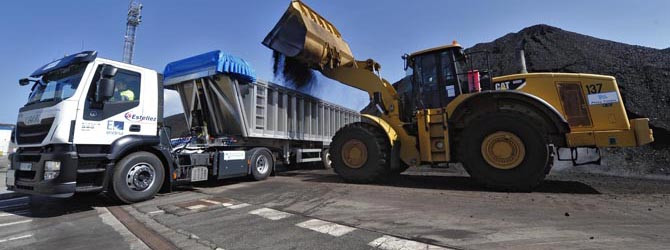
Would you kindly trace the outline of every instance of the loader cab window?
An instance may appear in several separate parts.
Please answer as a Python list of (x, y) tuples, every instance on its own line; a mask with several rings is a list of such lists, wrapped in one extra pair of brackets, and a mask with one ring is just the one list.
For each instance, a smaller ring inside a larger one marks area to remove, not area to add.
[(417, 106), (423, 108), (438, 108), (446, 106), (452, 100), (461, 93), (461, 89), (459, 85), (459, 76), (456, 70), (456, 65), (453, 53), (449, 50), (441, 50), (443, 51), (432, 52), (416, 56), (413, 59), (415, 88), (418, 88), (419, 94), (418, 100), (421, 102)]

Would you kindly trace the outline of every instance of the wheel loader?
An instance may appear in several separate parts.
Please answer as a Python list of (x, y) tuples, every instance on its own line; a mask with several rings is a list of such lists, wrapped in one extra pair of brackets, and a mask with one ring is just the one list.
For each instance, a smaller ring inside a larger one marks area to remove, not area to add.
[[(601, 147), (631, 147), (644, 145), (653, 141), (653, 133), (646, 118), (628, 119), (615, 78), (610, 76), (576, 73), (524, 73), (493, 77), (489, 68), (472, 66), (473, 53), (466, 53), (457, 42), (416, 52), (403, 56), (408, 74), (396, 87), (380, 76), (381, 66), (372, 59), (356, 60), (349, 46), (335, 26), (302, 2), (294, 0), (262, 43), (273, 51), (322, 73), (326, 77), (367, 92), (376, 111), (363, 115), (362, 121), (341, 128), (333, 137), (329, 151), (334, 171), (348, 182), (365, 183), (385, 180), (401, 173), (410, 166), (427, 165), (441, 165), (460, 162), (473, 179), (490, 188), (506, 190), (531, 190), (542, 182), (554, 163), (554, 157), (580, 165), (576, 148), (597, 149)], [(587, 163), (599, 163), (599, 158)]]

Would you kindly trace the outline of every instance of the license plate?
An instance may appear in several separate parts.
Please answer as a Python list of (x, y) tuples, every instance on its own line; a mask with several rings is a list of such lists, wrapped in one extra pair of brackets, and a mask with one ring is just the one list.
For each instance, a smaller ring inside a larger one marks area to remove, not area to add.
[(32, 171), (32, 163), (20, 163), (19, 168), (19, 170), (24, 171)]
[(206, 181), (208, 178), (208, 168), (206, 167), (193, 167), (191, 170), (191, 182), (204, 181)]
[(14, 186), (15, 184), (15, 170), (8, 170), (6, 173), (6, 186)]

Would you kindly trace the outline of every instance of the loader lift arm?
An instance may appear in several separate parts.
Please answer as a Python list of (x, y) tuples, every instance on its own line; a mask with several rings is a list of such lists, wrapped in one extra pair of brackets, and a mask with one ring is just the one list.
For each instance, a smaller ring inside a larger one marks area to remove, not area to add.
[(373, 102), (382, 112), (380, 117), (364, 115), (385, 131), (389, 138), (389, 142), (394, 148), (399, 141), (400, 147), (400, 159), (408, 165), (417, 165), (419, 154), (415, 137), (408, 134), (402, 125), (404, 124), (400, 119), (399, 97), (394, 87), (387, 81), (378, 75), (381, 66), (372, 60), (356, 61), (347, 43), (343, 40), (339, 31), (328, 21), (302, 2), (293, 0), (284, 14), (276, 25), (263, 41), (264, 45), (285, 56), (294, 58), (305, 64), (312, 69), (320, 71), (324, 76), (342, 83), (367, 92)]

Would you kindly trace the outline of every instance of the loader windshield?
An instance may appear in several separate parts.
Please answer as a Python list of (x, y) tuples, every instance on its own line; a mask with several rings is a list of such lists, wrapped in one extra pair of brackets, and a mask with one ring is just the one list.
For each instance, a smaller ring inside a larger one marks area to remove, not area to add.
[(66, 99), (72, 96), (77, 88), (81, 79), (87, 63), (78, 63), (56, 70), (52, 71), (42, 76), (40, 80), (34, 84), (27, 103), (26, 106), (36, 103), (52, 101), (58, 101)]

